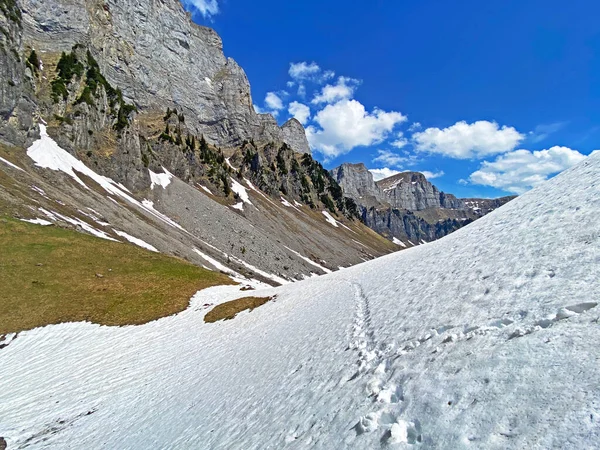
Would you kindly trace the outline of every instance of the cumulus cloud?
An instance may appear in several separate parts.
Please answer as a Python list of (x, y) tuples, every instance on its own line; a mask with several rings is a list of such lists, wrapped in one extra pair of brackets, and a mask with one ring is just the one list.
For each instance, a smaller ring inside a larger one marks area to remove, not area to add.
[(398, 112), (388, 112), (378, 109), (368, 112), (362, 104), (355, 100), (343, 100), (333, 104), (329, 104), (315, 115), (314, 120), (319, 126), (311, 126), (307, 128), (307, 137), (313, 149), (320, 152), (328, 159), (334, 158), (349, 151), (358, 146), (368, 146), (380, 143), (386, 139), (393, 130), (395, 126), (407, 120), (405, 116)]
[(428, 171), (420, 171), (425, 177), (426, 179), (430, 180), (434, 179), (439, 178), (445, 175), (445, 172), (443, 171), (434, 172)]
[(514, 128), (505, 126), (500, 127), (496, 122), (478, 121), (471, 124), (461, 121), (445, 129), (431, 128), (413, 134), (413, 139), (415, 143), (415, 148), (419, 151), (439, 154), (459, 159), (481, 158), (492, 155), (508, 152), (514, 149), (525, 137)]
[(209, 17), (218, 14), (219, 12), (218, 0), (182, 0), (183, 5), (187, 10), (196, 11), (200, 12), (204, 17)]
[(310, 117), (310, 108), (306, 105), (295, 101), (289, 104), (288, 113), (298, 120), (301, 124), (305, 125)]
[(386, 168), (374, 169), (369, 169), (373, 176), (374, 181), (379, 181), (401, 173), (400, 171), (389, 169), (391, 168), (384, 167)]
[(388, 166), (396, 167), (408, 161), (408, 158), (397, 154), (391, 151), (387, 150), (378, 150), (378, 156), (372, 160), (374, 162), (381, 163)]
[(399, 149), (403, 148), (409, 144), (409, 142), (404, 136), (403, 132), (399, 132), (397, 136), (397, 139), (392, 142), (391, 145)]
[(409, 127), (408, 131), (410, 132), (414, 132), (419, 130), (423, 127), (422, 126), (420, 122), (415, 122)]
[(336, 85), (327, 84), (320, 93), (315, 96), (311, 103), (314, 104), (329, 103), (333, 103), (338, 101), (352, 98), (355, 90), (360, 83), (358, 80), (342, 76), (338, 78)]
[(321, 72), (321, 68), (314, 62), (310, 63), (304, 62), (297, 63), (291, 63), (290, 65), (289, 74), (292, 79), (297, 80), (304, 80), (309, 79), (313, 77)]
[(551, 176), (571, 167), (585, 159), (585, 155), (566, 147), (555, 146), (549, 149), (538, 151), (518, 150), (499, 156), (492, 162), (485, 161), (479, 170), (471, 174), (470, 181), (475, 184), (493, 187), (517, 194), (521, 194), (543, 182)]
[(283, 109), (284, 107), (282, 99), (274, 92), (268, 92), (265, 98), (265, 104), (267, 108), (274, 111), (278, 111)]
[(323, 83), (332, 78), (336, 75), (333, 71), (324, 71), (314, 62), (309, 63), (305, 62), (300, 62), (298, 63), (291, 63), (288, 71), (289, 75), (295, 82), (310, 81), (318, 83)]

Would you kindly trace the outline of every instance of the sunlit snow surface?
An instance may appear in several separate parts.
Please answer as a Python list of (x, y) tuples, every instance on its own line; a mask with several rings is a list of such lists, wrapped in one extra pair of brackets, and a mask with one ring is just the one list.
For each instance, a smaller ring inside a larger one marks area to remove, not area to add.
[(596, 306), (600, 299), (600, 154), (446, 238), (322, 277), (250, 294), (254, 296), (278, 295), (276, 300), (230, 321), (204, 325), (202, 316), (215, 304), (249, 294), (234, 287), (218, 287), (199, 293), (186, 312), (139, 327), (111, 328), (87, 324), (66, 324), (25, 332), (0, 351), (0, 433), (7, 440), (9, 449), (44, 448), (340, 449), (403, 448), (452, 449), (597, 448), (600, 444), (600, 308)]

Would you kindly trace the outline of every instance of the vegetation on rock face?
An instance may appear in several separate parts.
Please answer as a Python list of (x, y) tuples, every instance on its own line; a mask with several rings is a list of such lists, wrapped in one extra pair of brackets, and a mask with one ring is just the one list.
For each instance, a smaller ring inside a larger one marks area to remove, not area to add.
[(58, 103), (61, 99), (66, 102), (69, 97), (69, 86), (74, 78), (81, 79), (85, 73), (85, 84), (80, 95), (73, 105), (86, 104), (91, 107), (97, 106), (97, 100), (105, 93), (110, 109), (110, 114), (115, 118), (114, 129), (119, 132), (125, 129), (129, 124), (129, 117), (132, 112), (137, 111), (136, 106), (125, 103), (121, 90), (113, 88), (102, 74), (98, 64), (89, 50), (86, 55), (85, 64), (80, 61), (76, 51), (80, 46), (75, 46), (72, 52), (68, 53), (63, 52), (57, 66), (57, 78), (51, 82), (53, 100)]
[(61, 98), (65, 101), (67, 100), (69, 95), (68, 86), (74, 77), (80, 78), (83, 74), (84, 70), (83, 64), (78, 59), (75, 52), (67, 53), (63, 52), (57, 66), (57, 78), (51, 82), (52, 90), (52, 96), (55, 102), (59, 102)]
[(0, 9), (8, 19), (19, 25), (21, 25), (22, 16), (19, 8), (15, 0), (0, 0)]
[(217, 285), (235, 284), (227, 277), (195, 266), (182, 260), (144, 250), (129, 244), (111, 242), (65, 229), (28, 224), (12, 219), (3, 219), (0, 223), (0, 285), (2, 289), (0, 300), (0, 334), (23, 331), (44, 325), (75, 321), (89, 321), (104, 325), (116, 325), (141, 324), (183, 311), (188, 307), (190, 298), (199, 290)]
[(34, 50), (32, 50), (29, 57), (28, 58), (26, 64), (31, 68), (34, 73), (37, 73), (40, 69), (41, 67), (41, 63), (37, 54)]

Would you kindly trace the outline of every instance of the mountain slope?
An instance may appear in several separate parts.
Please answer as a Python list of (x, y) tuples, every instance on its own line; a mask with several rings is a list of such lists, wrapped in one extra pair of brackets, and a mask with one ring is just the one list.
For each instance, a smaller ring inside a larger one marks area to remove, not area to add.
[(214, 304), (246, 296), (235, 287), (218, 287), (198, 293), (187, 312), (140, 327), (110, 328), (84, 324), (52, 326), (8, 337), (0, 354), (0, 432), (10, 448), (234, 448), (452, 448), (596, 448), (600, 442), (600, 366), (598, 362), (600, 275), (600, 155), (595, 156), (472, 224), (440, 240), (318, 278), (254, 293), (258, 297), (276, 296), (275, 300), (226, 322), (203, 324), (203, 317)]
[(234, 276), (237, 280), (282, 284), (353, 265), (398, 249), (356, 220), (356, 213), (327, 172), (310, 155), (303, 127), (294, 119), (280, 127), (272, 117), (253, 112), (249, 83), (241, 68), (223, 54), (221, 40), (213, 30), (193, 24), (178, 0), (104, 1), (51, 0), (47, 2), (6, 0), (0, 12), (0, 151), (0, 213), (22, 219), (49, 221), (58, 226), (69, 227), (105, 238), (133, 242)]
[(345, 163), (331, 171), (333, 177), (340, 185), (345, 195), (353, 199), (358, 206), (362, 221), (372, 229), (405, 247), (438, 239), (474, 221), (515, 198), (514, 196), (495, 199), (458, 199), (454, 195), (441, 192), (419, 172), (404, 172), (375, 182), (372, 175), (363, 163), (355, 164)]

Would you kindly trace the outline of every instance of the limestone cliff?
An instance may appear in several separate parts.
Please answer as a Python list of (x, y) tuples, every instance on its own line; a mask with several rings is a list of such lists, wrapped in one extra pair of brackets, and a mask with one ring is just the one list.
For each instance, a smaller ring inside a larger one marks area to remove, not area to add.
[(20, 0), (23, 27), (22, 40), (24, 45), (36, 49), (39, 54), (69, 52), (75, 44), (87, 47), (98, 62), (100, 69), (109, 82), (121, 90), (125, 99), (136, 106), (141, 113), (155, 110), (163, 112), (169, 107), (184, 113), (190, 130), (199, 135), (204, 135), (208, 142), (223, 147), (239, 146), (244, 140), (253, 140), (258, 143), (285, 142), (296, 152), (305, 153), (310, 151), (303, 128), (299, 123), (280, 128), (271, 116), (256, 114), (253, 108), (249, 82), (244, 72), (234, 60), (224, 55), (222, 41), (214, 30), (194, 24), (178, 0)]
[(453, 195), (442, 192), (429, 182), (423, 174), (416, 172), (404, 172), (376, 182), (364, 164), (352, 164), (346, 163), (332, 170), (332, 175), (340, 185), (345, 195), (350, 197), (357, 203), (363, 222), (372, 229), (388, 237), (416, 243), (438, 239), (446, 235), (501, 206), (515, 197), (507, 197), (491, 200), (485, 199), (458, 199)]

